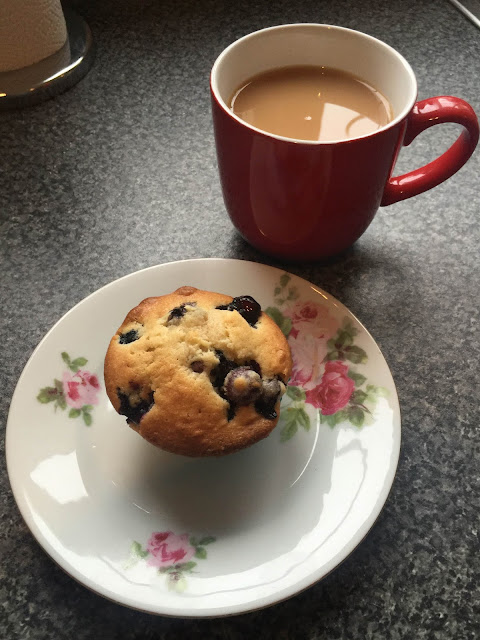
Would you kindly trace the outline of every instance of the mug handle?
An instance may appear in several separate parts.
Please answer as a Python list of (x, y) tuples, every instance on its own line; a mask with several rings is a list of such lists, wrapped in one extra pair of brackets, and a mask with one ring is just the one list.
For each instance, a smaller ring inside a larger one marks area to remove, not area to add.
[(447, 151), (431, 162), (420, 168), (400, 176), (390, 178), (387, 183), (382, 198), (381, 205), (386, 206), (424, 192), (438, 185), (450, 177), (460, 169), (471, 156), (477, 144), (479, 137), (479, 124), (475, 113), (471, 106), (462, 99), (450, 96), (439, 96), (420, 101), (415, 104), (412, 111), (408, 117), (403, 145), (408, 146), (419, 133), (432, 126), (446, 122), (461, 124), (464, 128), (459, 137)]

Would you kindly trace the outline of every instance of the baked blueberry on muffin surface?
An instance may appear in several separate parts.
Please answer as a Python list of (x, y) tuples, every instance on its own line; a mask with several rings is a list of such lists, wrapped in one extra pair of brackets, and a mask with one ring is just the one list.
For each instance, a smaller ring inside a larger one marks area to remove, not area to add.
[(287, 341), (278, 327), (261, 309), (259, 304), (249, 296), (232, 297), (185, 286), (170, 294), (146, 299), (130, 311), (110, 343), (105, 360), (105, 381), (107, 393), (116, 411), (127, 418), (127, 423), (149, 442), (167, 451), (190, 456), (216, 456), (234, 452), (255, 443), (268, 435), (278, 422), (279, 405), (291, 372), (291, 356)]

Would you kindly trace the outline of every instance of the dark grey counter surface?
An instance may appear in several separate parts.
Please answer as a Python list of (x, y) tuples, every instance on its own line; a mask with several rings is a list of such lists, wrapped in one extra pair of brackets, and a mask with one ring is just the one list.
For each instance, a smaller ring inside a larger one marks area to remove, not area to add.
[[(443, 94), (461, 96), (480, 112), (480, 32), (446, 0), (387, 2), (256, 1), (170, 0), (84, 0), (73, 4), (90, 23), (98, 49), (95, 65), (83, 81), (59, 98), (27, 110), (0, 114), (0, 276), (2, 363), (0, 368), (2, 445), (9, 404), (18, 378), (35, 346), (51, 326), (78, 301), (108, 282), (146, 266), (193, 257), (235, 257), (280, 266), (309, 279), (341, 300), (369, 329), (385, 354), (396, 382), (402, 410), (403, 441), (396, 481), (380, 518), (354, 553), (322, 582), (290, 600), (260, 612), (218, 620), (188, 621), (155, 617), (126, 609), (99, 597), (72, 580), (41, 550), (22, 520), (10, 490), (5, 463), (0, 470), (0, 639), (184, 638), (373, 639), (475, 639), (480, 634), (480, 391), (478, 369), (480, 358), (479, 291), (480, 286), (479, 152), (449, 181), (426, 194), (382, 210), (353, 249), (329, 264), (285, 264), (258, 253), (236, 235), (224, 209), (217, 175), (207, 78), (214, 59), (228, 43), (244, 34), (266, 26), (290, 22), (322, 22), (354, 28), (380, 38), (403, 53), (417, 73), (420, 98)], [(401, 154), (397, 174), (426, 162), (445, 149), (458, 133), (454, 125), (431, 128)]]

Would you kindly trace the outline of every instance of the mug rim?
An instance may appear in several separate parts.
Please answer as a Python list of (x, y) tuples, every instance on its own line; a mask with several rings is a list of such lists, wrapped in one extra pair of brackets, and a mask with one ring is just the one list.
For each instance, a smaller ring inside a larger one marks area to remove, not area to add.
[[(404, 56), (391, 46), (381, 40), (363, 32), (350, 28), (320, 23), (289, 23), (269, 27), (254, 31), (239, 38), (226, 47), (215, 60), (210, 73), (210, 87), (211, 93), (222, 110), (241, 125), (259, 134), (285, 142), (308, 145), (327, 145), (347, 143), (373, 137), (396, 126), (404, 120), (412, 110), (417, 98), (417, 82), (413, 69)], [(307, 140), (288, 137), (269, 132), (251, 125), (237, 116), (227, 105), (221, 96), (217, 84), (217, 75), (218, 69), (223, 60), (229, 52), (240, 44), (262, 33), (273, 31), (286, 30), (300, 27), (318, 27), (356, 34), (381, 46), (395, 56), (401, 63), (412, 83), (412, 94), (406, 105), (395, 118), (375, 131), (359, 136), (344, 139), (323, 141), (319, 140)]]

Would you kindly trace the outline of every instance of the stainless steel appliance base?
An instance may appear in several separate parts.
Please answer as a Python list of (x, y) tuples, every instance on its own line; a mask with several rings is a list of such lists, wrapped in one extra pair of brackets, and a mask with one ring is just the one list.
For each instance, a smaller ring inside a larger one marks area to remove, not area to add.
[(70, 9), (65, 9), (64, 13), (68, 36), (65, 45), (56, 53), (30, 66), (15, 70), (0, 73), (0, 110), (14, 109), (32, 105), (55, 96), (71, 87), (85, 75), (93, 64), (94, 52), (93, 40), (90, 29), (84, 19)]

